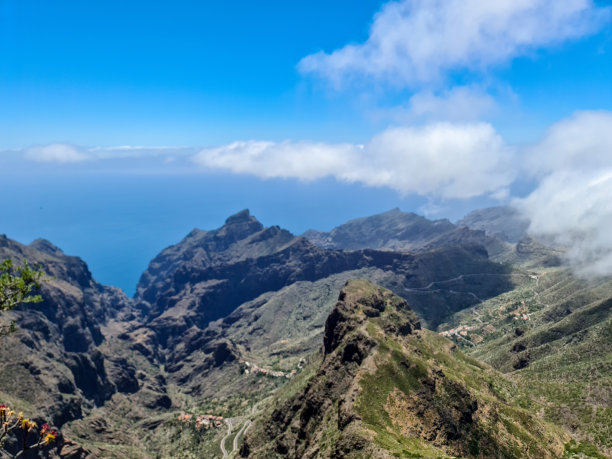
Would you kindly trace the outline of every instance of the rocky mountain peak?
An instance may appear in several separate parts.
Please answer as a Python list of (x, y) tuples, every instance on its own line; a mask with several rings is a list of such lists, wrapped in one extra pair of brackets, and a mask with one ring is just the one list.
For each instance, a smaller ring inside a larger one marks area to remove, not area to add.
[(225, 222), (226, 225), (238, 223), (251, 221), (252, 220), (256, 220), (255, 218), (251, 216), (249, 209), (244, 209), (228, 217)]
[(227, 218), (223, 227), (218, 230), (216, 235), (218, 239), (223, 240), (227, 243), (232, 243), (244, 239), (253, 234), (263, 230), (264, 226), (255, 218), (251, 216), (249, 210), (245, 209)]
[(398, 206), (387, 211), (382, 213), (381, 215), (397, 215), (402, 213), (402, 212)]
[(29, 244), (29, 247), (51, 255), (63, 255), (63, 251), (58, 247), (49, 241), (43, 238), (39, 238)]
[(364, 279), (355, 279), (347, 282), (341, 291), (336, 305), (330, 314), (325, 324), (324, 347), (326, 355), (334, 351), (347, 335), (357, 328), (369, 318), (380, 317), (386, 312), (386, 317), (382, 320), (394, 322), (394, 324), (389, 323), (387, 328), (394, 328), (394, 332), (405, 335), (421, 328), (420, 322), (405, 300), (395, 295), (391, 291), (376, 285)]
[(457, 226), (465, 226), (473, 229), (485, 231), (488, 236), (493, 236), (507, 242), (515, 243), (525, 236), (528, 230), (530, 221), (516, 209), (509, 206), (499, 206), (475, 210), (471, 212), (461, 220), (457, 222)]

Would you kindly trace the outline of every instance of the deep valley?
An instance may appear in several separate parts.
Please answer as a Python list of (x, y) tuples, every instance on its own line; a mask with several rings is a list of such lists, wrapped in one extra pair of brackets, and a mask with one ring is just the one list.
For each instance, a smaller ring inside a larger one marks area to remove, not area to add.
[[(0, 339), (0, 402), (39, 421), (51, 423), (61, 433), (52, 447), (39, 454), (70, 458), (101, 457), (383, 457), (550, 458), (608, 457), (612, 452), (612, 279), (578, 279), (563, 262), (563, 248), (551, 247), (526, 235), (527, 224), (507, 207), (475, 211), (456, 225), (447, 220), (432, 221), (397, 209), (371, 217), (351, 221), (327, 233), (312, 230), (299, 237), (276, 226), (264, 227), (247, 209), (229, 217), (221, 228), (208, 231), (196, 229), (153, 259), (141, 277), (135, 297), (129, 298), (119, 289), (96, 283), (85, 263), (42, 239), (27, 245), (0, 236), (0, 259), (40, 266), (46, 274), (41, 290), (43, 302), (23, 305), (0, 316), (2, 322), (14, 320), (19, 330)], [(4, 446), (9, 453), (19, 448), (12, 438)]]

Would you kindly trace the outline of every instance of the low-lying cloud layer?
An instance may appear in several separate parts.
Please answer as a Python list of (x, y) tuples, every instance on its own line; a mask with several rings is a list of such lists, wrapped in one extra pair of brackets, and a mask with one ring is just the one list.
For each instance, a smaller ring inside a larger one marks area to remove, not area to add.
[(86, 154), (75, 146), (67, 144), (48, 144), (50, 145), (38, 146), (34, 146), (24, 150), (24, 157), (29, 160), (39, 162), (73, 163), (85, 161), (92, 158)]
[(531, 221), (530, 232), (537, 236), (545, 236), (568, 248), (567, 257), (579, 273), (587, 275), (612, 275), (612, 133), (612, 112), (579, 112), (551, 126), (540, 142), (520, 149), (506, 144), (490, 125), (485, 123), (458, 124), (436, 123), (420, 127), (390, 128), (375, 136), (365, 145), (315, 143), (311, 142), (279, 142), (246, 141), (201, 151), (192, 159), (202, 166), (266, 178), (292, 178), (309, 181), (331, 176), (341, 181), (361, 183), (368, 186), (389, 187), (403, 194), (418, 194), (437, 199), (463, 199), (486, 195), (505, 199), (508, 188), (519, 176), (535, 178), (537, 185), (527, 197), (514, 199), (513, 203)]
[(80, 163), (92, 161), (116, 160), (129, 159), (163, 157), (167, 160), (172, 160), (180, 156), (188, 156), (193, 154), (196, 150), (191, 147), (145, 146), (119, 146), (86, 148), (64, 143), (52, 143), (54, 144), (32, 146), (24, 149), (21, 152), (26, 160), (35, 162), (64, 164), (69, 163)]
[(562, 41), (594, 33), (609, 17), (609, 10), (596, 7), (591, 0), (499, 0), (484, 2), (480, 0), (404, 0), (387, 3), (375, 17), (367, 41), (361, 44), (350, 44), (329, 54), (322, 51), (304, 58), (299, 65), (301, 73), (318, 75), (338, 87), (347, 82), (361, 79), (410, 87), (441, 79), (446, 72), (458, 70), (480, 71), (540, 47), (553, 45)]
[[(530, 232), (536, 236), (545, 236), (568, 248), (567, 259), (584, 276), (612, 275), (612, 138), (612, 111), (584, 111), (553, 124), (538, 143), (521, 148), (507, 144), (489, 123), (432, 123), (424, 126), (390, 128), (373, 137), (365, 145), (296, 141), (275, 142), (250, 140), (198, 151), (188, 148), (152, 147), (111, 147), (87, 149), (61, 144), (34, 147), (22, 151), (24, 158), (34, 161), (69, 163), (116, 160), (123, 164), (130, 157), (132, 167), (154, 167), (167, 172), (186, 165), (182, 160), (178, 166), (172, 159), (190, 159), (204, 169), (220, 169), (240, 174), (248, 174), (263, 178), (281, 178), (313, 181), (326, 177), (333, 177), (340, 181), (393, 189), (403, 195), (416, 194), (428, 197), (434, 203), (451, 199), (467, 199), (482, 196), (491, 196), (505, 203), (509, 200), (531, 221)], [(528, 196), (521, 198), (507, 196), (511, 185), (519, 178), (532, 178), (536, 184)]]
[(567, 257), (578, 272), (586, 276), (601, 275), (612, 275), (612, 112), (581, 112), (552, 126), (543, 140), (537, 145), (527, 150), (525, 163), (528, 171), (539, 176), (539, 185), (527, 198), (515, 201), (516, 206), (531, 220), (530, 233), (551, 237), (558, 243), (568, 248)]
[(358, 182), (370, 186), (389, 187), (403, 194), (417, 194), (443, 198), (466, 198), (500, 192), (514, 180), (515, 174), (512, 164), (511, 150), (488, 123), (462, 124), (436, 123), (422, 127), (406, 127), (389, 129), (375, 136), (365, 145), (316, 143), (312, 142), (269, 142), (255, 141), (237, 142), (217, 148), (204, 149), (193, 158), (201, 166), (226, 169), (236, 173), (251, 174), (264, 178), (294, 178), (302, 180), (312, 180), (330, 176), (344, 182)]

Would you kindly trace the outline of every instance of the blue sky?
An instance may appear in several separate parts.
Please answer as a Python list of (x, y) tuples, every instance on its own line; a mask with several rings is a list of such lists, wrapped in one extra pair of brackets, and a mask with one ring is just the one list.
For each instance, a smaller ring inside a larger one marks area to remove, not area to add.
[[(137, 278), (153, 256), (195, 227), (207, 229), (220, 226), (227, 215), (247, 207), (267, 225), (278, 224), (298, 234), (309, 228), (328, 229), (347, 220), (397, 207), (439, 218), (457, 219), (470, 210), (482, 206), (514, 203), (532, 219), (532, 231), (563, 238), (562, 233), (597, 234), (594, 245), (575, 252), (612, 253), (604, 228), (610, 214), (605, 197), (612, 189), (606, 173), (612, 170), (612, 31), (610, 1), (566, 0), (486, 1), (482, 0), (320, 1), (129, 1), (66, 1), (0, 0), (0, 191), (13, 198), (0, 203), (0, 231), (26, 244), (37, 237), (48, 238), (68, 253), (83, 256), (98, 279), (132, 292)], [(587, 187), (594, 201), (587, 209), (577, 196)], [(574, 192), (560, 200), (550, 200), (550, 192), (562, 197), (570, 185)], [(567, 209), (574, 209), (570, 220), (557, 217)], [(603, 268), (612, 267), (612, 256), (601, 260)]]
[[(347, 40), (360, 40), (367, 37), (367, 25), (382, 2), (362, 1), (357, 8), (351, 1), (265, 2), (239, 1), (235, 2), (165, 1), (96, 2), (64, 1), (60, 2), (3, 0), (1, 15), (1, 97), (2, 101), (0, 136), (6, 149), (59, 141), (88, 145), (213, 145), (256, 135), (277, 139), (296, 136), (320, 135), (327, 139), (350, 137), (351, 131), (332, 120), (337, 112), (345, 116), (350, 112), (303, 86), (295, 67), (302, 57), (316, 50), (341, 46)], [(335, 133), (336, 129), (345, 130), (344, 135)]]

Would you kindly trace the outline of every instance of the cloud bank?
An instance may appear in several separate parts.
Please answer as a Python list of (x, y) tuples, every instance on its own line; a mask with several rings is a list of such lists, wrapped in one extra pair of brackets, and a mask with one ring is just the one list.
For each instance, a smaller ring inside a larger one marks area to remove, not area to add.
[(526, 151), (526, 169), (540, 176), (557, 171), (595, 171), (612, 166), (612, 112), (604, 111), (581, 111), (568, 118), (555, 123), (548, 129), (542, 141)]
[(420, 121), (474, 122), (483, 119), (484, 116), (497, 111), (498, 104), (494, 97), (477, 87), (463, 86), (458, 86), (447, 90), (435, 92), (428, 90), (419, 91), (412, 95), (406, 104), (380, 110), (375, 115), (382, 118), (389, 118), (400, 124), (408, 124)]
[(543, 140), (525, 151), (527, 171), (539, 176), (539, 185), (527, 198), (515, 201), (515, 205), (531, 220), (530, 233), (545, 236), (568, 248), (567, 258), (577, 272), (587, 277), (612, 275), (612, 112), (580, 112), (551, 126)]
[(480, 71), (541, 47), (553, 45), (569, 39), (580, 37), (597, 31), (610, 17), (609, 9), (596, 7), (591, 0), (499, 0), (484, 2), (480, 0), (404, 0), (385, 4), (375, 17), (367, 40), (360, 44), (351, 44), (330, 53), (320, 52), (307, 56), (300, 61), (298, 68), (303, 74), (313, 74), (328, 80), (337, 88), (347, 82), (362, 79), (406, 87), (427, 84), (433, 80), (439, 80), (449, 71)]
[(567, 248), (567, 259), (578, 273), (587, 276), (612, 274), (612, 147), (612, 112), (580, 112), (551, 126), (540, 141), (530, 146), (521, 148), (509, 146), (488, 123), (435, 123), (418, 127), (390, 128), (375, 136), (365, 145), (285, 141), (281, 142), (247, 141), (202, 150), (192, 158), (201, 166), (267, 178), (291, 178), (309, 181), (331, 176), (341, 181), (394, 189), (402, 194), (417, 194), (437, 199), (466, 199), (486, 195), (504, 200), (508, 195), (508, 188), (519, 176), (535, 178), (537, 184), (527, 197), (513, 200), (513, 204), (531, 221), (530, 232), (536, 236), (544, 236)]
[(368, 186), (389, 187), (403, 194), (429, 195), (441, 198), (466, 198), (498, 192), (510, 184), (516, 178), (511, 161), (511, 151), (491, 126), (485, 123), (461, 124), (435, 123), (421, 127), (405, 127), (388, 129), (372, 138), (366, 145), (316, 143), (312, 142), (269, 142), (255, 141), (237, 142), (217, 148), (205, 149), (194, 157), (194, 161), (202, 166), (225, 169), (236, 173), (251, 174), (264, 178), (294, 178), (302, 180), (312, 180), (330, 176), (345, 182), (357, 182)]
[(24, 150), (24, 157), (28, 160), (39, 162), (74, 163), (81, 162), (90, 159), (90, 156), (89, 156), (76, 147), (68, 144), (48, 144), (50, 145), (38, 146), (34, 146)]
[(179, 157), (189, 157), (198, 151), (192, 147), (146, 146), (119, 146), (84, 148), (70, 144), (58, 143), (44, 145), (38, 145), (21, 150), (24, 159), (29, 161), (51, 163), (78, 163), (95, 160), (100, 161), (164, 157), (166, 161), (172, 161)]
[(588, 277), (612, 275), (612, 138), (612, 111), (584, 111), (553, 124), (538, 143), (520, 148), (507, 144), (491, 125), (486, 123), (432, 123), (420, 126), (389, 128), (373, 137), (364, 145), (302, 141), (273, 142), (252, 140), (199, 150), (165, 147), (105, 147), (85, 149), (62, 144), (32, 147), (22, 152), (25, 158), (33, 161), (67, 163), (116, 160), (124, 167), (126, 158), (132, 158), (130, 165), (136, 171), (145, 168), (160, 171), (185, 170), (184, 160), (176, 164), (175, 159), (189, 159), (200, 166), (266, 178), (283, 178), (310, 181), (332, 176), (339, 181), (393, 189), (403, 195), (416, 194), (431, 198), (433, 203), (451, 199), (466, 199), (483, 196), (506, 200), (509, 188), (517, 178), (532, 178), (536, 184), (528, 197), (513, 199), (513, 204), (531, 221), (530, 232), (536, 236), (544, 236), (567, 248), (567, 259), (578, 273)]

